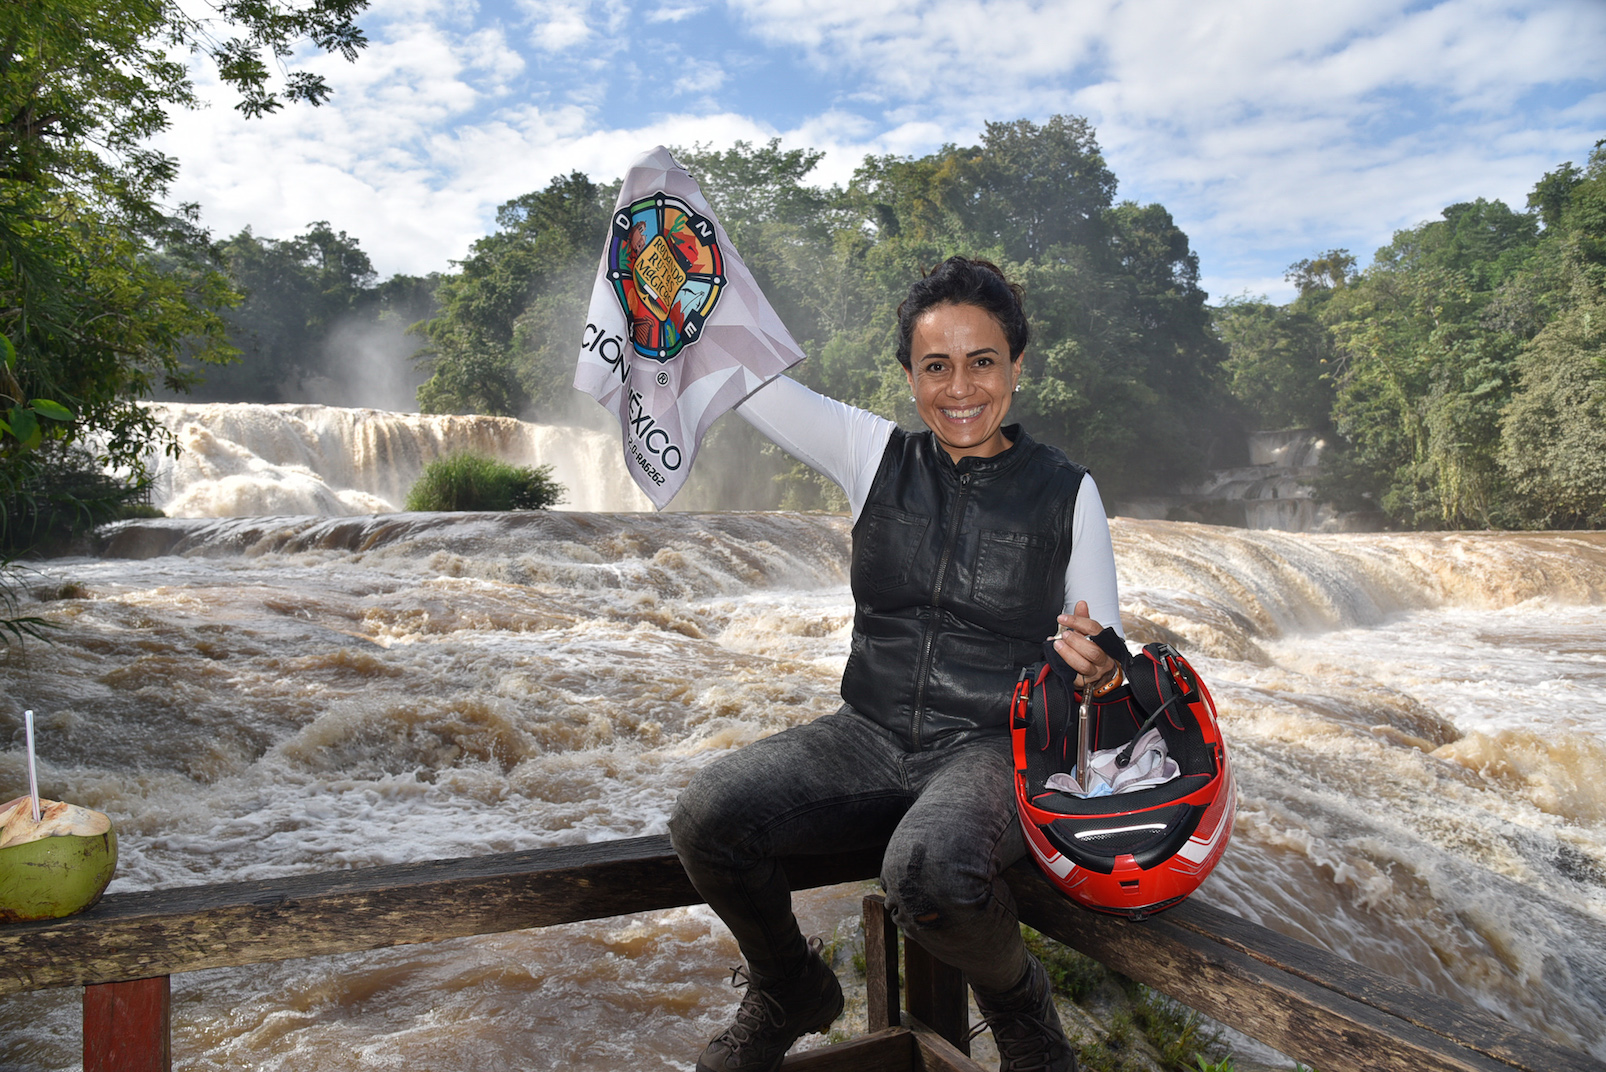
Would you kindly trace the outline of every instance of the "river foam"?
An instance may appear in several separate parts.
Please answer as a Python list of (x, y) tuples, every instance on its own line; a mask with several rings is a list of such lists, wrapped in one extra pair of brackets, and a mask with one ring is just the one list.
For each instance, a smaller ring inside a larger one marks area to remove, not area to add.
[[(794, 514), (551, 514), (172, 519), (124, 523), (107, 534), (103, 555), (43, 564), (29, 609), (60, 624), (53, 643), (6, 656), (0, 742), (18, 737), (23, 705), (40, 712), (42, 777), (51, 792), (110, 812), (123, 835), (117, 891), (540, 847), (662, 832), (679, 787), (714, 755), (833, 709), (851, 627), (845, 518)], [(1297, 535), (1116, 519), (1112, 524), (1128, 636), (1172, 639), (1193, 655), (1221, 706), (1241, 795), (1233, 845), (1199, 896), (1435, 992), (1488, 1008), (1526, 1028), (1606, 1058), (1598, 1028), (1606, 1007), (1606, 534)], [(177, 977), (174, 1045), (190, 1068), (502, 1067), (685, 1068), (731, 1006), (724, 978), (735, 949), (705, 908), (299, 963)], [(32, 994), (0, 1001), (0, 1064), (29, 1071), (74, 1067), (76, 1007), (68, 995)], [(826, 934), (854, 910), (857, 889), (800, 896), (800, 917)], [(19, 751), (0, 752), (0, 799), (23, 783)]]

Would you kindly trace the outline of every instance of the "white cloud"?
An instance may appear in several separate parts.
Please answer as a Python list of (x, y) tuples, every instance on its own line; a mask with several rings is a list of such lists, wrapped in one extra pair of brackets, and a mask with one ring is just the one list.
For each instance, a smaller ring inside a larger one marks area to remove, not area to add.
[(1606, 55), (1606, 7), (1563, 3), (1540, 7), (1457, 0), (1405, 14), (1377, 1), (1363, 5), (1241, 4), (1209, 25), (1188, 18), (1185, 4), (1122, 8), (1107, 46), (1101, 81), (1074, 94), (1073, 109), (1093, 117), (1125, 194), (1163, 200), (1202, 249), (1207, 287), (1225, 293), (1246, 279), (1231, 274), (1233, 261), (1253, 260), (1260, 250), (1347, 245), (1364, 259), (1396, 229), (1435, 216), (1446, 203), (1478, 196), (1502, 197), (1521, 208), (1526, 189), (1571, 146), (1588, 146), (1587, 127), (1606, 124), (1606, 111), (1596, 103), (1569, 117), (1518, 105), (1524, 94), (1573, 79), (1601, 80), (1580, 57)]
[(605, 51), (614, 51), (625, 43), (614, 40), (630, 10), (624, 0), (517, 0), (518, 7), (527, 14), (532, 29), (531, 40), (541, 49), (550, 53), (571, 53), (583, 48), (593, 49), (603, 45)]
[(938, 0), (934, 4), (915, 0), (732, 0), (731, 8), (761, 38), (776, 48), (802, 48), (817, 67), (834, 75), (852, 74), (889, 103), (929, 104), (950, 115), (956, 106), (985, 112), (1014, 98), (1017, 111), (1020, 90), (1043, 78), (1066, 75), (1090, 58), (1110, 17), (1113, 0), (986, 0)]
[(684, 4), (674, 5), (666, 4), (651, 11), (647, 14), (647, 21), (651, 23), (677, 23), (703, 13), (706, 5), (698, 4)]
[(182, 161), (176, 197), (203, 203), (206, 222), (217, 231), (229, 234), (249, 223), (261, 234), (283, 236), (301, 231), (312, 220), (327, 219), (357, 236), (383, 266), (419, 271), (443, 266), (443, 236), (457, 254), (482, 228), (484, 193), (461, 185), (462, 176), (440, 170), (452, 155), (450, 126), (455, 119), (507, 93), (507, 80), (523, 70), (524, 59), (508, 48), (494, 27), (456, 34), (434, 21), (440, 9), (425, 8), (421, 19), (388, 22), (386, 38), (374, 41), (355, 65), (324, 56), (305, 64), (328, 77), (338, 102), (320, 108), (292, 107), (259, 120), (245, 121), (224, 103), (229, 97), (208, 72), (200, 72), (201, 89), (216, 101), (211, 109), (179, 114), (159, 145)]
[[(358, 236), (382, 272), (441, 269), (489, 229), (494, 206), (576, 168), (605, 180), (649, 145), (768, 140), (826, 150), (817, 180), (844, 183), (866, 153), (917, 154), (979, 137), (983, 121), (1067, 112), (1090, 117), (1126, 196), (1163, 201), (1193, 238), (1213, 292), (1285, 290), (1277, 276), (1286, 261), (1340, 244), (1365, 257), (1395, 229), (1434, 216), (1444, 204), (1482, 194), (1517, 204), (1541, 173), (1570, 158), (1579, 163), (1606, 128), (1606, 93), (1597, 58), (1606, 54), (1606, 3), (1451, 0), (1412, 9), (1395, 0), (1316, 5), (1260, 0), (733, 0), (723, 7), (655, 0), (634, 13), (626, 0), (382, 0), (373, 10), (372, 44), (354, 65), (323, 56), (308, 60), (337, 90), (331, 105), (244, 122), (209, 82), (214, 108), (179, 116), (161, 145), (184, 165), (175, 195), (202, 203), (207, 223), (225, 234), (251, 223), (261, 234), (288, 235), (321, 218)], [(760, 104), (741, 95), (768, 72), (802, 61), (830, 91), (770, 83)], [(654, 38), (631, 37), (632, 17), (659, 27)]]
[(526, 0), (521, 6), (529, 13), (532, 26), (532, 40), (545, 51), (554, 52), (573, 48), (586, 42), (594, 32), (588, 17), (592, 5), (585, 3), (575, 3), (568, 0)]

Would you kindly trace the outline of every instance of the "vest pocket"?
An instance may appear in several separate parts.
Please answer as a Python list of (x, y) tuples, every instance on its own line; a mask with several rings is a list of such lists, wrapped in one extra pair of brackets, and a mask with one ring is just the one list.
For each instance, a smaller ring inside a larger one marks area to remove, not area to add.
[(862, 517), (853, 541), (852, 584), (854, 591), (880, 593), (902, 586), (908, 581), (915, 556), (919, 550), (929, 524), (929, 518), (881, 506), (870, 506)]
[(984, 530), (980, 533), (971, 596), (975, 605), (1009, 620), (1039, 616), (1044, 602), (1044, 588), (1052, 588), (1054, 595), (1052, 602), (1057, 608), (1062, 598), (1064, 578), (1048, 576), (1054, 562), (1054, 542), (1042, 535), (1001, 530)]

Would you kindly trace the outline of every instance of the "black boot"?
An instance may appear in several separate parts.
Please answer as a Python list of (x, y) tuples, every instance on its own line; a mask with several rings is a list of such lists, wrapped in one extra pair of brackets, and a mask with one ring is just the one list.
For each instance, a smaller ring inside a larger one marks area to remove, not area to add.
[(1000, 1057), (999, 1072), (1077, 1072), (1077, 1059), (1066, 1038), (1054, 1004), (1050, 982), (1040, 962), (1034, 957), (1030, 959), (1027, 977), (1009, 991), (998, 995), (984, 995), (978, 990), (975, 996), (986, 1025), (991, 1029)]
[(733, 969), (732, 983), (747, 989), (733, 1024), (707, 1045), (696, 1066), (697, 1072), (773, 1072), (778, 1069), (788, 1049), (804, 1034), (824, 1031), (841, 1015), (844, 1005), (843, 992), (833, 971), (820, 956), (820, 941), (814, 938), (802, 973), (794, 978), (775, 982), (751, 979), (743, 969)]

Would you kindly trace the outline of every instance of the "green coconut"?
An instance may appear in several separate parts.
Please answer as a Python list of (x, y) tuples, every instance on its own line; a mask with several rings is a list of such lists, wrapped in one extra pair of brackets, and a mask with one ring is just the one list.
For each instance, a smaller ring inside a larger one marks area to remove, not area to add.
[(22, 797), (0, 806), (0, 923), (64, 917), (88, 908), (97, 902), (112, 878), (116, 863), (116, 836), (106, 815), (76, 805), (40, 799), (41, 820), (34, 823), (30, 797)]

